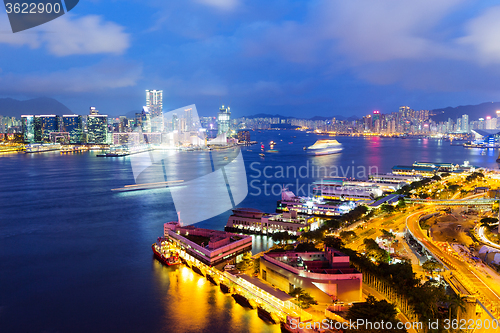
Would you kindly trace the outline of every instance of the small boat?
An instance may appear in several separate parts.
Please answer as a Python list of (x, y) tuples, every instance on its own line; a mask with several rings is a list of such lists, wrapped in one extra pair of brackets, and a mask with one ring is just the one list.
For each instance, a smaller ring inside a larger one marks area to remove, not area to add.
[(205, 276), (205, 274), (203, 274), (203, 272), (196, 266), (194, 265), (191, 267), (193, 271), (203, 276)]
[(216, 285), (218, 284), (215, 280), (211, 275), (207, 274), (206, 276), (207, 280), (211, 282), (212, 284)]
[(260, 304), (257, 308), (258, 314), (259, 317), (265, 321), (266, 321), (272, 324), (278, 324), (280, 321), (278, 317), (272, 313), (263, 308)]
[(259, 156), (264, 157), (265, 157), (265, 154), (263, 153), (259, 153)]
[(169, 266), (177, 265), (181, 263), (180, 259), (179, 258), (178, 253), (167, 256), (160, 252), (157, 248), (156, 244), (153, 244), (152, 247), (153, 252), (155, 257), (161, 262)]
[(223, 293), (229, 293), (231, 292), (231, 288), (224, 284), (225, 283), (220, 283), (220, 288)]
[(232, 296), (238, 304), (242, 305), (244, 307), (255, 309), (255, 302), (253, 302), (254, 304), (245, 297), (239, 294), (235, 293), (231, 295)]

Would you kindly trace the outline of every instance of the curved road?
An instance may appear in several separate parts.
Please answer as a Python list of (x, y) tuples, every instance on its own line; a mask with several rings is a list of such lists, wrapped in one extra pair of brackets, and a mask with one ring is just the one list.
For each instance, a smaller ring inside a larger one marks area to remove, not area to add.
[[(426, 235), (419, 225), (419, 218), (432, 210), (433, 209), (428, 208), (412, 214), (407, 217), (407, 227), (416, 239), (422, 243), (430, 252), (447, 266), (454, 273), (458, 272), (460, 275), (460, 281), (472, 292), (477, 292), (477, 296), (488, 309), (497, 308), (500, 304), (500, 298), (499, 296), (500, 286), (496, 285), (482, 276), (480, 272), (479, 274), (474, 267), (450, 254), (435, 245)], [(498, 317), (498, 313), (493, 313), (497, 319)]]

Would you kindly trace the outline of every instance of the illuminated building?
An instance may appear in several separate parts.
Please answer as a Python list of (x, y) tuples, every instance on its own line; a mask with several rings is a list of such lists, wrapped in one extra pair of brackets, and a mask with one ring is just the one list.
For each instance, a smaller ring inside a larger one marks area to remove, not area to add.
[(213, 266), (237, 260), (241, 258), (244, 253), (251, 251), (252, 247), (252, 236), (247, 236), (239, 235), (222, 231), (198, 228), (193, 226), (187, 226), (183, 227), (177, 222), (164, 223), (164, 237), (175, 243), (188, 254), (209, 266)]
[(235, 232), (258, 234), (269, 234), (286, 231), (293, 236), (299, 236), (303, 231), (316, 230), (319, 226), (319, 219), (311, 216), (297, 214), (297, 211), (285, 212), (281, 213), (267, 214), (257, 209), (249, 208), (238, 208), (233, 209), (233, 213), (229, 218), (225, 230)]
[(270, 283), (280, 289), (290, 292), (295, 288), (301, 287), (319, 302), (324, 303), (331, 303), (332, 301), (353, 302), (358, 302), (362, 300), (362, 274), (354, 268), (350, 268), (349, 256), (346, 255), (334, 249), (326, 247), (325, 251), (309, 252), (297, 252), (293, 251), (279, 252), (268, 252), (261, 256), (260, 265), (260, 274), (262, 279)]
[(250, 142), (251, 140), (250, 135), (250, 131), (246, 130), (240, 130), (238, 133), (238, 141), (241, 142)]
[(33, 143), (35, 139), (35, 123), (34, 116), (32, 115), (23, 115), (21, 116), (22, 124), (22, 130), (24, 142), (29, 143)]
[(34, 142), (50, 142), (50, 132), (59, 132), (59, 118), (55, 115), (36, 115), (34, 118)]
[(392, 173), (398, 175), (420, 175), (424, 177), (432, 177), (437, 173), (438, 169), (438, 167), (425, 166), (409, 166), (397, 165), (392, 168)]
[(99, 113), (99, 111), (94, 107), (90, 107), (89, 114), (90, 115), (98, 115)]
[(108, 126), (107, 115), (89, 115), (87, 119), (87, 130), (88, 128), (87, 141), (88, 143), (105, 144), (107, 143), (108, 130)]
[(61, 131), (69, 133), (69, 143), (79, 143), (83, 142), (83, 117), (79, 115), (62, 115)]
[(229, 106), (226, 108), (223, 104), (218, 113), (217, 123), (218, 125), (218, 135), (225, 134), (227, 135), (229, 131), (230, 127), (230, 115), (231, 115)]
[(163, 117), (163, 104), (162, 100), (163, 90), (146, 90), (146, 107), (148, 108), (151, 120), (151, 132), (162, 132), (164, 128)]

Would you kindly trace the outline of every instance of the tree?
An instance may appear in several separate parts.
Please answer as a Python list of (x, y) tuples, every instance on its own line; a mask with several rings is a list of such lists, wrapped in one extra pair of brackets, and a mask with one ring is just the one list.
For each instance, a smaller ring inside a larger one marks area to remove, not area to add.
[(314, 304), (317, 304), (317, 301), (308, 293), (303, 289), (299, 287), (295, 287), (289, 294), (291, 296), (296, 298), (299, 303), (300, 308), (307, 308)]
[(281, 244), (282, 245), (291, 238), (290, 234), (286, 231), (282, 231), (280, 232), (276, 232), (271, 235), (272, 238), (274, 242), (280, 242)]
[(318, 250), (315, 248), (315, 244), (311, 242), (304, 242), (296, 245), (295, 250), (295, 251), (300, 252), (314, 252)]
[(341, 231), (340, 233), (340, 237), (347, 242), (349, 242), (355, 239), (356, 237), (356, 233), (353, 231)]
[[(391, 322), (393, 329), (389, 330), (392, 332), (399, 332), (397, 333), (408, 332), (404, 329), (396, 329), (399, 320), (396, 318), (397, 314), (396, 306), (386, 301), (387, 300), (378, 301), (371, 295), (369, 295), (364, 303), (355, 303), (350, 307), (346, 316), (346, 319), (355, 322), (359, 319), (363, 319), (372, 322)], [(366, 333), (377, 332), (381, 332), (379, 328), (379, 331), (369, 327), (358, 326), (356, 330), (351, 330), (348, 332), (361, 332)]]
[(344, 244), (342, 239), (338, 237), (330, 236), (328, 236), (324, 238), (324, 245), (327, 247), (333, 248), (339, 250), (344, 248)]
[(381, 229), (382, 232), (385, 237), (395, 239), (396, 237), (397, 236), (393, 233), (385, 229)]
[(380, 208), (382, 212), (387, 213), (392, 213), (394, 211), (394, 207), (391, 205), (385, 203), (383, 204), (382, 204)]
[(465, 296), (461, 296), (454, 293), (452, 295), (448, 297), (449, 307), (449, 318), (451, 322), (452, 315), (452, 311), (454, 314), (454, 318), (459, 319), (458, 316), (458, 310), (460, 310), (463, 312), (467, 311), (466, 310), (466, 303), (467, 297)]
[(435, 180), (436, 181), (440, 181), (441, 179), (442, 178), (438, 175), (434, 175), (431, 179)]
[(399, 198), (397, 206), (399, 210), (400, 208), (401, 210), (406, 208), (406, 204), (404, 200), (404, 198)]
[(433, 275), (433, 273), (434, 271), (442, 268), (443, 266), (439, 262), (432, 260), (428, 260), (422, 264), (422, 269), (429, 273), (429, 274)]
[(390, 257), (388, 253), (388, 252), (381, 248), (379, 246), (374, 240), (370, 238), (367, 238), (363, 240), (365, 247), (367, 255), (367, 256), (372, 258), (378, 263), (387, 263), (390, 261)]

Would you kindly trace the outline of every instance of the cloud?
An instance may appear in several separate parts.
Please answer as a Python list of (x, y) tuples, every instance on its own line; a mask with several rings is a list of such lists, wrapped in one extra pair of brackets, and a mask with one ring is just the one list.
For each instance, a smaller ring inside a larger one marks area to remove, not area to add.
[(466, 25), (466, 36), (457, 39), (457, 43), (466, 47), (470, 47), (479, 62), (485, 65), (495, 63), (500, 63), (500, 39), (497, 37), (500, 36), (500, 6), (496, 6), (488, 9), (481, 15), (469, 21)]
[(194, 0), (198, 3), (202, 4), (222, 10), (228, 11), (232, 10), (238, 6), (239, 2), (238, 0)]
[(14, 34), (9, 31), (10, 29), (6, 15), (4, 20), (0, 18), (0, 28), (2, 32), (0, 35), (0, 43), (8, 44), (16, 46), (22, 46), (26, 45), (33, 49), (45, 46), (50, 53), (57, 56), (81, 55), (94, 54), (122, 54), (130, 47), (130, 35), (124, 32), (124, 27), (112, 22), (105, 21), (101, 16), (91, 15), (79, 17), (71, 14), (67, 14), (38, 27)]
[(7, 73), (0, 76), (0, 94), (4, 95), (13, 94), (25, 94), (29, 95), (36, 94), (57, 94), (87, 93), (91, 92), (98, 93), (111, 89), (130, 87), (135, 86), (142, 76), (142, 65), (135, 63), (117, 60), (108, 60), (95, 65), (84, 67), (75, 67), (65, 70), (53, 72), (42, 72), (26, 74)]

